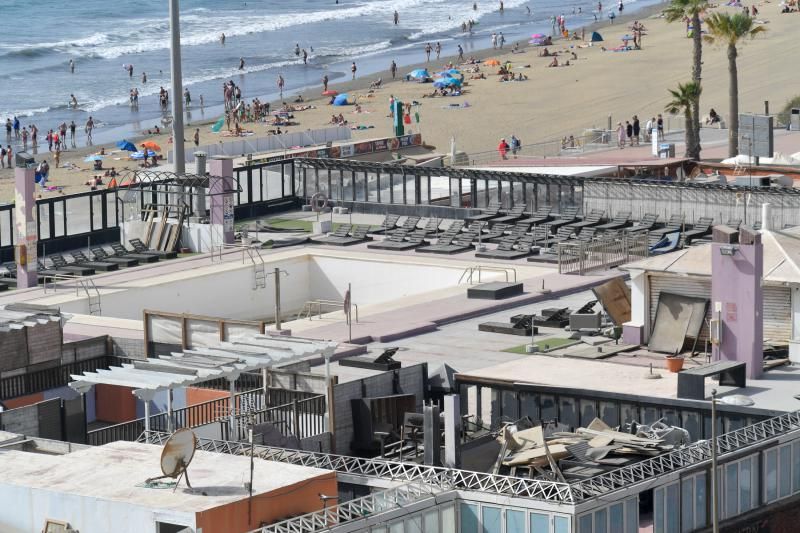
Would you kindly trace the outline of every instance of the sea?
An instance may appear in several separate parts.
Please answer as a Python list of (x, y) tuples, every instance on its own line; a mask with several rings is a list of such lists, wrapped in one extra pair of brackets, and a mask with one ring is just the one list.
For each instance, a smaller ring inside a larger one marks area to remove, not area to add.
[[(231, 79), (241, 87), (245, 98), (277, 99), (277, 75), (285, 79), (284, 96), (321, 85), (321, 77), (327, 73), (331, 83), (350, 78), (350, 64), (356, 61), (360, 78), (386, 70), (393, 59), (404, 74), (403, 67), (423, 61), (425, 44), (440, 42), (443, 56), (454, 55), (460, 43), (468, 57), (471, 52), (491, 47), (491, 33), (503, 32), (507, 47), (529, 40), (531, 33), (552, 33), (551, 17), (564, 14), (569, 29), (578, 29), (599, 19), (608, 23), (608, 12), (617, 10), (617, 2), (606, 1), (599, 12), (597, 0), (504, 0), (504, 10), (499, 10), (500, 1), (430, 0), (181, 0), (180, 5), (183, 82), (192, 94), (193, 106), (187, 120), (212, 120), (222, 115), (223, 83)], [(160, 124), (163, 117), (157, 98), (161, 87), (170, 88), (170, 70), (168, 0), (142, 0), (132, 3), (109, 0), (83, 0), (65, 3), (61, 0), (3, 0), (0, 4), (5, 30), (0, 33), (0, 120), (16, 116), (25, 125), (36, 124), (41, 132), (75, 120), (79, 131), (91, 115), (95, 123), (94, 143), (114, 141)], [(660, 0), (625, 0), (625, 14)], [(139, 108), (131, 109), (128, 95), (134, 86), (140, 92)], [(461, 23), (471, 19), (476, 23), (471, 34), (461, 33)], [(294, 53), (296, 45), (308, 52), (308, 65)], [(78, 101), (78, 109), (69, 108), (73, 93)], [(126, 65), (133, 65), (133, 77), (129, 77)], [(75, 63), (75, 73), (70, 73), (69, 60)], [(393, 12), (397, 11), (399, 21), (394, 25)], [(224, 45), (219, 41), (222, 33), (227, 37)], [(200, 94), (206, 105), (199, 109)], [(243, 57), (244, 69), (238, 67)]]

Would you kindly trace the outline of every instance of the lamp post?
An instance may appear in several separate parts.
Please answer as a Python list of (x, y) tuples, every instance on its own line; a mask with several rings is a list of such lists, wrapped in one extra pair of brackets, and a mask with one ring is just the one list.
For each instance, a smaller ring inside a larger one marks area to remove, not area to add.
[(171, 44), (170, 45), (172, 105), (173, 123), (173, 146), (175, 173), (182, 175), (185, 171), (184, 138), (183, 111), (183, 94), (181, 64), (179, 5), (179, 0), (169, 0), (169, 15)]
[(751, 406), (755, 403), (750, 397), (739, 394), (726, 396), (717, 401), (717, 389), (711, 390), (711, 421), (712, 425), (711, 432), (711, 438), (712, 486), (711, 502), (712, 508), (712, 533), (719, 533), (719, 517), (718, 502), (719, 494), (718, 489), (717, 464), (716, 406), (717, 402), (729, 405), (746, 406)]

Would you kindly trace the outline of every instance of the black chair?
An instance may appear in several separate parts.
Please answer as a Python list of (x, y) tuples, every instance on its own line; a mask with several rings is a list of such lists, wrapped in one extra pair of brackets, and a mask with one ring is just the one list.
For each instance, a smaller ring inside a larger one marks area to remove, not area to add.
[(465, 220), (469, 222), (484, 222), (500, 216), (501, 203), (497, 202), (490, 202), (489, 206), (483, 210), (482, 214), (466, 217)]
[(650, 213), (646, 213), (638, 223), (627, 230), (629, 232), (651, 231), (654, 228), (659, 216), (658, 214)]
[(49, 256), (55, 270), (67, 272), (73, 275), (85, 276), (95, 275), (95, 269), (91, 267), (78, 265), (74, 263), (70, 263), (60, 254), (53, 254)]
[(387, 231), (395, 229), (400, 218), (400, 216), (395, 214), (388, 214), (378, 228), (371, 229), (369, 233), (376, 234), (381, 234)]
[(531, 216), (520, 221), (520, 222), (529, 224), (529, 226), (539, 225), (549, 221), (553, 218), (551, 214), (552, 210), (552, 206), (542, 206), (534, 212)]
[(568, 207), (559, 216), (559, 218), (549, 223), (549, 227), (551, 232), (556, 231), (563, 226), (579, 222), (577, 215), (578, 211), (578, 207)]
[(692, 240), (699, 239), (712, 233), (713, 217), (700, 217), (691, 230), (686, 231), (684, 234), (684, 242), (687, 244), (691, 244)]
[(70, 252), (75, 262), (75, 264), (95, 269), (95, 271), (114, 271), (118, 270), (120, 265), (118, 263), (108, 262), (92, 261), (81, 251), (74, 252)]
[(627, 227), (631, 224), (631, 217), (632, 213), (629, 211), (621, 211), (610, 221), (604, 224), (596, 226), (599, 230), (615, 230)]
[(137, 238), (129, 239), (129, 242), (134, 249), (134, 252), (141, 254), (153, 254), (157, 255), (161, 259), (173, 259), (177, 258), (177, 252), (173, 250), (169, 251), (152, 250), (147, 247), (144, 242)]
[(139, 254), (128, 250), (125, 246), (120, 243), (113, 243), (110, 245), (116, 257), (127, 257), (137, 259), (141, 263), (154, 263), (159, 261), (159, 256), (152, 254)]
[(114, 263), (125, 268), (136, 266), (139, 264), (139, 260), (131, 257), (119, 257), (111, 255), (102, 247), (92, 247), (91, 251), (94, 257), (93, 261), (100, 261), (106, 263)]
[(490, 226), (495, 224), (502, 223), (506, 224), (515, 222), (524, 218), (525, 204), (520, 204), (507, 211), (505, 215), (497, 218), (491, 219), (489, 222)]
[(605, 215), (605, 211), (597, 209), (594, 209), (580, 222), (569, 224), (569, 226), (574, 233), (578, 234), (585, 228), (599, 225)]

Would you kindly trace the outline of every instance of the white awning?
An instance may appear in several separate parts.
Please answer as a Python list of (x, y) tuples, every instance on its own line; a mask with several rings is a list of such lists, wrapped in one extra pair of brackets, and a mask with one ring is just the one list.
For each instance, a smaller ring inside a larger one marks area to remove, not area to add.
[(338, 346), (335, 342), (287, 337), (277, 337), (265, 335), (256, 335), (246, 340), (220, 343), (217, 347), (193, 349), (110, 368), (71, 376), (73, 380), (68, 386), (79, 392), (86, 392), (95, 384), (115, 385), (133, 388), (133, 393), (140, 397), (150, 396), (157, 391), (172, 389), (220, 378), (236, 379), (242, 372), (255, 371), (282, 363), (288, 363), (312, 356), (330, 357)]

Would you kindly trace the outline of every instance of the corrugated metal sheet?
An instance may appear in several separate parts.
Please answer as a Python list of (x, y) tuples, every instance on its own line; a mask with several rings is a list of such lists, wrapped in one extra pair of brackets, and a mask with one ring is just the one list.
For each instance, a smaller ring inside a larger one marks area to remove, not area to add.
[(764, 336), (765, 341), (787, 342), (791, 337), (792, 322), (791, 311), (791, 296), (789, 287), (768, 287), (763, 288), (764, 308), (763, 318)]
[[(701, 279), (688, 277), (652, 274), (649, 275), (650, 297), (650, 324), (651, 332), (655, 317), (660, 292), (666, 292), (711, 300), (711, 283), (710, 279)], [(709, 305), (709, 311), (699, 336), (697, 349), (702, 351), (703, 345), (709, 334), (707, 320), (710, 319), (710, 311), (713, 306)]]

